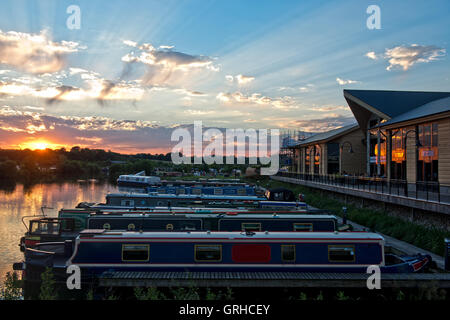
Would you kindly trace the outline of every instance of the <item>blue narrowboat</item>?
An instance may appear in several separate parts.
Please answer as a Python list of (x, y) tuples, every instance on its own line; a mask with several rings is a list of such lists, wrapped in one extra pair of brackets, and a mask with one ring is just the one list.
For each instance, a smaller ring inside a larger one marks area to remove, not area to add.
[(146, 188), (146, 193), (171, 194), (185, 194), (202, 195), (200, 194), (209, 195), (213, 195), (246, 196), (252, 196), (256, 195), (256, 191), (254, 186), (243, 185), (245, 186), (224, 186), (220, 187), (210, 186), (151, 186)]
[(56, 242), (75, 239), (82, 229), (126, 230), (131, 231), (139, 230), (146, 231), (207, 231), (278, 231), (311, 232), (337, 231), (337, 217), (330, 215), (304, 215), (282, 214), (284, 215), (262, 213), (256, 214), (234, 213), (236, 212), (214, 214), (210, 213), (195, 213), (191, 214), (175, 213), (144, 213), (136, 212), (118, 213), (114, 212), (104, 213), (93, 212), (83, 218), (85, 219), (81, 224), (79, 219), (65, 217), (61, 218), (44, 218), (34, 219), (29, 222), (29, 227), (24, 237), (21, 238), (20, 245), (23, 252), (27, 248), (33, 248), (37, 243), (46, 242)]
[(44, 266), (52, 267), (57, 272), (64, 274), (67, 267), (73, 264), (81, 268), (82, 276), (95, 277), (106, 271), (198, 271), (237, 272), (241, 271), (312, 272), (344, 272), (365, 273), (368, 266), (375, 265), (380, 267), (381, 272), (392, 273), (411, 273), (425, 270), (431, 262), (431, 257), (427, 255), (401, 256), (385, 253), (383, 237), (375, 233), (363, 232), (316, 232), (306, 233), (284, 232), (125, 232), (98, 230), (83, 230), (72, 245), (71, 240), (64, 243), (38, 244), (37, 249), (27, 249), (25, 253), (25, 270), (40, 269)]
[(258, 196), (241, 196), (215, 195), (159, 194), (137, 194), (115, 193), (110, 193), (106, 195), (106, 204), (97, 203), (91, 204), (85, 203), (81, 203), (76, 207), (84, 207), (101, 210), (128, 209), (152, 209), (156, 207), (170, 207), (174, 206), (189, 207), (250, 208), (258, 208), (277, 209), (281, 208), (293, 210), (306, 210), (307, 206), (305, 202), (294, 201), (290, 202), (280, 201), (269, 201), (267, 198)]

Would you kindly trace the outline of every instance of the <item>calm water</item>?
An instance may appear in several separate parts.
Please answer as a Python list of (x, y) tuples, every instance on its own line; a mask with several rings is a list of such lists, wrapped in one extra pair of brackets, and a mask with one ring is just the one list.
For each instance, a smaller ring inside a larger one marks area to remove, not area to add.
[(84, 183), (63, 183), (39, 184), (25, 188), (23, 185), (19, 184), (9, 190), (0, 190), (0, 277), (3, 281), (6, 272), (12, 271), (12, 263), (23, 261), (23, 254), (20, 250), (18, 245), (20, 239), (24, 234), (26, 230), (21, 220), (23, 216), (36, 215), (41, 214), (41, 207), (46, 206), (54, 209), (44, 209), (47, 216), (57, 216), (58, 209), (65, 208), (73, 208), (79, 203), (83, 201), (92, 202), (104, 202), (107, 193), (117, 191), (116, 187), (105, 183), (89, 182)]

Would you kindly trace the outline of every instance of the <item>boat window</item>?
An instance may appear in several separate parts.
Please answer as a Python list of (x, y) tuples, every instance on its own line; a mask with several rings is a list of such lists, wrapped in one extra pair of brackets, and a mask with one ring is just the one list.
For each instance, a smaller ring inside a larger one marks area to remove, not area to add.
[(199, 188), (192, 188), (191, 191), (191, 193), (197, 195), (201, 195), (201, 189)]
[(134, 201), (132, 200), (122, 200), (121, 203), (122, 206), (132, 206), (134, 205)]
[(135, 230), (135, 225), (132, 223), (131, 222), (128, 226), (128, 230), (133, 231), (131, 230)]
[(355, 247), (352, 245), (329, 245), (328, 247), (328, 251), (329, 261), (332, 262), (354, 262), (355, 260)]
[(166, 230), (173, 230), (174, 228), (173, 224), (170, 224), (170, 223), (166, 225)]
[(222, 246), (220, 245), (195, 245), (195, 261), (221, 261), (222, 259)]
[(246, 195), (246, 190), (244, 189), (238, 189), (237, 191), (237, 195)]
[(214, 188), (214, 195), (223, 195), (223, 189), (218, 188)]
[(39, 230), (39, 222), (32, 221), (31, 224), (30, 229), (30, 233), (37, 233)]
[(37, 221), (31, 223), (31, 233), (34, 234), (46, 234), (59, 235), (60, 225), (58, 222), (37, 222)]
[(295, 262), (296, 257), (295, 252), (295, 245), (281, 245), (281, 257), (282, 261), (287, 262)]
[(255, 232), (256, 231), (261, 231), (261, 223), (242, 223), (241, 226), (241, 230), (246, 232), (249, 231)]
[(299, 232), (312, 232), (313, 230), (313, 224), (311, 223), (294, 223), (293, 226), (294, 231)]
[(104, 223), (103, 225), (103, 229), (110, 230), (111, 229), (111, 225), (108, 223)]
[(149, 259), (149, 245), (137, 244), (123, 244), (122, 247), (122, 261), (148, 261)]

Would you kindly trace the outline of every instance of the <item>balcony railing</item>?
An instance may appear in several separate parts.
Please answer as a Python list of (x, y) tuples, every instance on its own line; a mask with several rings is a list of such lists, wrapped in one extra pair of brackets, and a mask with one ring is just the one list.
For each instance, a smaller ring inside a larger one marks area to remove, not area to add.
[(437, 182), (421, 182), (409, 183), (405, 180), (390, 180), (383, 178), (341, 175), (324, 175), (286, 172), (279, 172), (277, 176), (287, 177), (305, 181), (334, 186), (376, 193), (386, 194), (406, 197), (416, 199), (439, 202), (440, 203), (450, 203), (450, 186), (440, 184)]

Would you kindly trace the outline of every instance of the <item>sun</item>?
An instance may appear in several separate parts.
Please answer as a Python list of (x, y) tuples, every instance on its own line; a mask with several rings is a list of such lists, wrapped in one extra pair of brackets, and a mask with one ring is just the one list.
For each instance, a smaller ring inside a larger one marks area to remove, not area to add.
[(48, 147), (48, 143), (44, 142), (35, 142), (30, 145), (30, 146), (32, 149), (39, 150), (44, 150)]
[(23, 149), (40, 150), (44, 150), (48, 148), (50, 149), (54, 149), (58, 147), (58, 145), (54, 144), (44, 140), (39, 140), (35, 141), (30, 141), (20, 145), (21, 148)]

